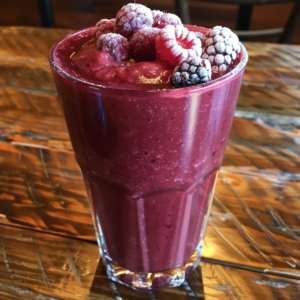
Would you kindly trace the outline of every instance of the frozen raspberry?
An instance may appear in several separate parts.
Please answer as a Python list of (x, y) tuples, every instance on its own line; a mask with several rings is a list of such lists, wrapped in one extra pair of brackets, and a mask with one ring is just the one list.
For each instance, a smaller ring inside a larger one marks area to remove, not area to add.
[(124, 6), (119, 10), (116, 17), (115, 26), (114, 32), (122, 35), (128, 38), (133, 34), (143, 27), (151, 27), (153, 23), (152, 11), (145, 6), (140, 4), (131, 3)]
[(189, 58), (184, 60), (180, 62), (179, 66), (176, 67), (173, 73), (170, 78), (171, 82), (174, 87), (185, 87), (207, 82), (211, 80), (211, 66), (210, 62), (206, 59), (202, 59), (198, 57)]
[(162, 16), (164, 15), (164, 12), (157, 10), (152, 10), (153, 22), (153, 24), (152, 26), (155, 27), (157, 26), (154, 26), (154, 24), (157, 24), (157, 20)]
[(201, 43), (200, 39), (197, 38), (195, 33), (190, 31), (186, 28), (182, 26), (177, 26), (167, 25), (165, 28), (161, 29), (156, 38), (156, 45), (157, 59), (169, 63), (175, 67), (179, 64), (181, 60), (191, 57), (201, 56), (202, 52)]
[(119, 62), (119, 61), (127, 59), (129, 55), (129, 43), (127, 39), (119, 34), (112, 33), (109, 33), (101, 35), (97, 41), (97, 48), (98, 50), (108, 52), (115, 61)]
[(144, 27), (133, 35), (130, 41), (130, 51), (133, 58), (137, 61), (151, 61), (155, 60), (156, 55), (155, 42), (157, 34), (161, 31), (157, 28), (148, 27)]
[(111, 20), (105, 19), (103, 19), (98, 22), (97, 23), (94, 30), (94, 36), (96, 41), (102, 34), (110, 33), (114, 31), (114, 29), (115, 19), (109, 19)]
[(232, 32), (229, 28), (219, 26), (215, 26), (207, 32), (204, 38), (203, 43), (203, 51), (202, 58), (209, 60), (212, 66), (213, 73), (219, 73), (223, 74), (230, 69), (229, 67), (233, 65), (236, 61), (238, 57), (240, 51), (240, 47), (239, 40), (236, 34)]
[(159, 28), (163, 28), (167, 26), (168, 25), (179, 26), (183, 26), (183, 25), (180, 19), (177, 15), (168, 13), (164, 13), (164, 14), (155, 18), (152, 26), (155, 27)]

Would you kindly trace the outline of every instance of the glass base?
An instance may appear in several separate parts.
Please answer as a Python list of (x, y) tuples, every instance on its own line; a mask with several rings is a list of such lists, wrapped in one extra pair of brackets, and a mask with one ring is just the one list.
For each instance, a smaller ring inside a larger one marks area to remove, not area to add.
[(110, 279), (117, 283), (125, 285), (135, 290), (140, 291), (144, 291), (157, 289), (164, 288), (177, 287), (181, 285), (185, 280), (189, 274), (191, 272), (199, 265), (201, 257), (203, 246), (203, 240), (198, 245), (196, 250), (184, 266), (179, 266), (164, 271), (154, 272), (133, 272), (122, 267), (117, 264), (111, 260), (109, 256), (105, 255), (103, 258), (104, 263), (106, 264), (107, 274)]
[[(96, 235), (99, 247), (100, 254), (105, 265), (109, 279), (138, 291), (147, 291), (161, 288), (176, 287), (180, 286), (185, 280), (189, 274), (191, 272), (199, 265), (203, 248), (204, 241), (208, 220), (209, 213), (211, 208), (213, 196), (217, 178), (218, 172), (212, 174), (212, 186), (209, 187), (209, 193), (206, 200), (206, 207), (204, 215), (198, 220), (198, 224), (195, 228), (200, 230), (199, 238), (197, 239), (199, 242), (194, 252), (183, 266), (183, 264), (176, 265), (172, 268), (164, 269), (160, 271), (152, 272), (146, 272), (140, 271), (138, 272), (132, 271), (121, 266), (112, 259), (108, 253), (107, 247), (99, 220), (98, 216), (94, 211), (93, 201), (89, 201), (96, 231)], [(89, 199), (92, 199), (91, 194), (91, 189), (89, 188), (89, 184), (86, 179), (85, 182)], [(189, 210), (191, 213), (193, 205), (189, 205)], [(122, 246), (126, 247), (126, 241)], [(186, 238), (189, 233), (185, 233)], [(190, 220), (190, 218), (186, 218), (186, 220)], [(189, 226), (185, 226), (186, 230)], [(156, 264), (156, 270), (158, 269)], [(197, 196), (195, 199), (198, 200)]]

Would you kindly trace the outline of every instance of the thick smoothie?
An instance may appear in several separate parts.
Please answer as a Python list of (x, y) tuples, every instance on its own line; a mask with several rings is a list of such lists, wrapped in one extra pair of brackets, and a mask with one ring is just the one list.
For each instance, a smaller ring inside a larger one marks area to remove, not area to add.
[[(76, 158), (81, 168), (89, 195), (96, 225), (104, 238), (106, 254), (119, 266), (137, 272), (156, 272), (180, 266), (184, 266), (198, 245), (210, 194), (223, 157), (242, 80), (242, 71), (208, 83), (188, 88), (172, 89), (168, 79), (174, 68), (160, 61), (138, 62), (131, 59), (124, 62), (116, 62), (105, 52), (97, 51), (91, 28), (69, 36), (56, 46), (53, 53), (53, 59), (57, 66), (53, 73), (59, 96), (61, 97), (65, 116)], [(189, 26), (197, 32), (205, 29)]]
[(99, 51), (97, 49), (96, 43), (93, 37), (93, 27), (75, 34), (72, 37), (61, 42), (58, 48), (55, 52), (55, 60), (60, 67), (74, 77), (90, 83), (99, 84), (107, 87), (119, 89), (132, 89), (153, 90), (171, 88), (169, 78), (173, 71), (174, 67), (162, 62), (157, 61), (145, 62), (136, 62), (132, 59), (120, 62), (115, 62), (107, 52)]

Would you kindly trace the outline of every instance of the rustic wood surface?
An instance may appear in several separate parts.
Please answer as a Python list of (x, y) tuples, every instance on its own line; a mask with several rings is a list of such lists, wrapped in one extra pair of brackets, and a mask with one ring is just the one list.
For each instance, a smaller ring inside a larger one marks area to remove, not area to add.
[(300, 119), (299, 115), (300, 105), (299, 46), (245, 43), (250, 57), (245, 75), (230, 137), (219, 177), (205, 243), (202, 266), (181, 288), (141, 294), (108, 281), (101, 264), (81, 175), (73, 154), (63, 116), (48, 64), (47, 55), (52, 44), (70, 32), (66, 30), (8, 27), (0, 28), (0, 244), (0, 299), (175, 299), (296, 299), (300, 298), (300, 180)]
[(300, 281), (286, 277), (255, 272), (212, 263), (202, 262), (189, 279), (179, 288), (162, 290), (146, 293), (140, 293), (108, 280), (96, 244), (69, 238), (56, 236), (14, 227), (2, 226), (0, 233), (0, 299), (10, 300), (23, 299), (55, 300), (60, 299), (111, 300), (109, 299), (126, 300), (132, 299), (137, 300), (172, 300), (176, 299), (189, 300), (204, 299), (208, 300), (219, 299), (225, 300), (240, 299), (297, 299), (299, 295)]

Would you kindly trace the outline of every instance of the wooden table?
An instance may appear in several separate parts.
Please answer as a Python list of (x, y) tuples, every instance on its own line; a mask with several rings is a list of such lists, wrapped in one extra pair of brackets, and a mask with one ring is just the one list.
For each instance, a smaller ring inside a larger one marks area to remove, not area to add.
[(68, 30), (1, 27), (0, 32), (0, 235), (0, 299), (37, 299), (41, 300), (74, 299), (92, 300), (127, 299), (173, 300), (198, 299), (300, 299), (300, 116), (300, 46), (293, 46), (247, 43), (246, 47), (250, 56), (230, 136), (218, 182), (205, 243), (203, 262), (182, 287), (146, 293), (138, 293), (108, 280), (101, 262), (87, 201), (79, 168), (75, 161), (61, 109), (47, 59), (48, 52), (53, 43), (67, 34)]

